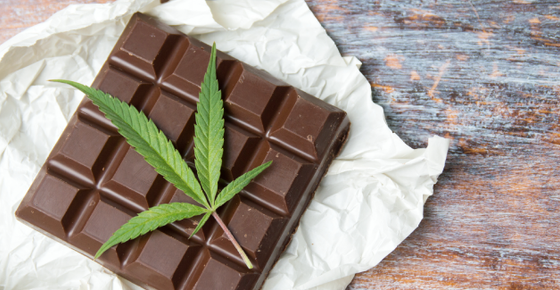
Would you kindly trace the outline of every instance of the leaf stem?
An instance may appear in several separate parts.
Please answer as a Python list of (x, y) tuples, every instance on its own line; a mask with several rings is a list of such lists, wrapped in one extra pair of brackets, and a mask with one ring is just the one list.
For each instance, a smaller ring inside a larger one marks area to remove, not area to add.
[(216, 212), (215, 211), (211, 214), (216, 220), (222, 229), (223, 229), (227, 236), (233, 244), (234, 246), (241, 256), (249, 269), (250, 269), (254, 268), (248, 257), (231, 233), (225, 224)]

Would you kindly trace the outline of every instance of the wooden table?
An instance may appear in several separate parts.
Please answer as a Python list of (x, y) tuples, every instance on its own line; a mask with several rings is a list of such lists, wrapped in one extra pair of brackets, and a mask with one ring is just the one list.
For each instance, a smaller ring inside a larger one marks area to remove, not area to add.
[[(462, 289), (466, 288), (525, 289), (560, 289), (560, 105), (560, 4), (557, 0), (451, 1), (343, 1), (307, 0), (312, 10), (334, 40), (343, 54), (356, 56), (363, 62), (362, 71), (373, 87), (373, 100), (385, 108), (388, 125), (412, 147), (425, 147), (428, 138), (435, 134), (452, 140), (445, 170), (425, 208), (425, 218), (418, 229), (377, 267), (356, 276), (349, 289)], [(53, 0), (0, 1), (0, 43), (24, 28), (44, 20), (70, 3), (108, 2), (104, 0), (57, 1)]]

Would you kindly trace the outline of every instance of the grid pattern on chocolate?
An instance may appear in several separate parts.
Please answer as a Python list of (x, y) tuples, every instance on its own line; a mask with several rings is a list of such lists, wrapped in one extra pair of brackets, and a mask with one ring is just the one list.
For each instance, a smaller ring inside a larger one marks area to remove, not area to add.
[[(226, 124), (221, 186), (260, 164), (273, 159), (273, 165), (259, 176), (239, 195), (219, 209), (219, 213), (256, 267), (252, 271), (247, 268), (219, 226), (211, 219), (192, 239), (188, 239), (201, 217), (177, 222), (132, 241), (113, 247), (98, 259), (101, 263), (133, 280), (160, 289), (253, 289), (263, 270), (270, 269), (271, 255), (276, 247), (282, 247), (288, 237), (275, 243), (287, 226), (300, 199), (311, 191), (310, 180), (316, 176), (329, 146), (333, 143), (346, 114), (224, 54), (219, 52), (217, 58), (217, 71), (224, 101)], [(52, 229), (51, 234), (92, 257), (113, 232), (137, 213), (159, 204), (171, 202), (195, 202), (164, 179), (131, 148), (118, 133), (116, 129), (90, 101), (86, 100), (81, 105), (54, 149), (47, 163), (29, 192), (33, 193), (18, 211), (18, 216), (40, 228)], [(193, 125), (200, 86), (210, 55), (210, 47), (148, 17), (138, 14), (133, 17), (93, 85), (98, 88), (142, 110), (169, 138), (191, 166), (193, 162)], [(49, 195), (62, 195), (67, 203), (49, 204)], [(248, 219), (258, 223), (248, 227)]]

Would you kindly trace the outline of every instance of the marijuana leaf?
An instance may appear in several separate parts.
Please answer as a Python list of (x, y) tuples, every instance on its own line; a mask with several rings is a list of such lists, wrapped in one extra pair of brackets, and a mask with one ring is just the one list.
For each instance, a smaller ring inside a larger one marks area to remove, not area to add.
[(264, 169), (271, 165), (272, 161), (268, 161), (270, 162), (265, 163), (242, 175), (235, 180), (228, 184), (220, 193), (217, 198), (215, 203), (215, 207), (217, 208), (219, 207), (232, 198), (246, 186), (250, 183), (252, 179), (259, 175)]
[(140, 154), (144, 157), (147, 162), (154, 167), (157, 172), (170, 182), (197, 202), (208, 209), (209, 205), (194, 174), (181, 157), (180, 153), (175, 149), (173, 145), (161, 131), (156, 126), (152, 120), (148, 120), (144, 113), (112, 96), (101, 91), (83, 85), (75, 82), (64, 80), (52, 80), (54, 81), (68, 84), (73, 86), (87, 95), (92, 101), (118, 129), (120, 134), (125, 137), (127, 142)]
[(209, 218), (212, 213), (213, 212), (207, 212), (201, 219), (191, 235), (188, 237), (190, 238), (196, 234), (199, 231)]
[(216, 76), (216, 48), (214, 43), (212, 48), (209, 65), (202, 84), (197, 107), (194, 142), (195, 146), (195, 164), (200, 184), (193, 172), (182, 159), (180, 154), (166, 137), (144, 113), (104, 92), (71, 81), (61, 80), (52, 80), (73, 86), (87, 95), (92, 101), (118, 129), (119, 132), (134, 149), (167, 180), (204, 207), (183, 203), (164, 204), (153, 207), (139, 214), (116, 231), (94, 256), (97, 258), (114, 245), (127, 241), (175, 221), (204, 214), (191, 236), (195, 236), (212, 214), (250, 269), (253, 267), (247, 256), (215, 210), (231, 199), (247, 185), (254, 178), (272, 164), (272, 160), (251, 170), (230, 183), (218, 194), (218, 183), (223, 153), (224, 134), (223, 103)]
[(223, 105), (216, 75), (215, 57), (216, 51), (215, 44), (212, 49), (208, 68), (201, 86), (201, 90), (197, 107), (194, 142), (195, 165), (199, 179), (204, 190), (213, 209), (218, 186), (222, 162), (224, 135)]
[(166, 225), (172, 222), (199, 215), (204, 213), (208, 214), (208, 210), (188, 203), (175, 203), (158, 205), (138, 214), (116, 231), (109, 239), (98, 251), (95, 256), (96, 259), (104, 252), (113, 246), (127, 241)]

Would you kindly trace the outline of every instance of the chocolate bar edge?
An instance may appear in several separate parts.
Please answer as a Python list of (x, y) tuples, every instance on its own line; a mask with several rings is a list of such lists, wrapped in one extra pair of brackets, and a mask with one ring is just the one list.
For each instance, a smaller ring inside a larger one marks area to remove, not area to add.
[[(314, 180), (309, 183), (309, 185), (312, 189), (307, 192), (309, 192), (308, 196), (304, 196), (299, 202), (298, 205), (294, 211), (293, 215), (297, 215), (300, 217), (289, 222), (285, 229), (288, 233), (282, 243), (278, 243), (271, 256), (277, 255), (276, 259), (271, 264), (269, 260), (268, 268), (263, 269), (262, 273), (264, 273), (259, 279), (256, 284), (259, 287), (254, 289), (261, 289), (270, 272), (279, 260), (281, 256), (281, 253), (285, 251), (292, 239), (300, 223), (302, 217), (315, 195), (320, 183), (326, 174), (333, 160), (339, 155), (347, 141), (350, 130), (350, 122), (346, 115), (345, 119), (338, 128), (336, 136), (339, 136), (336, 141), (331, 144), (331, 148), (327, 149), (327, 152), (331, 152), (330, 149), (338, 147), (338, 150), (328, 155), (318, 170), (319, 172), (322, 168), (326, 168), (323, 174), (316, 176)], [(304, 197), (306, 200), (302, 201)]]

